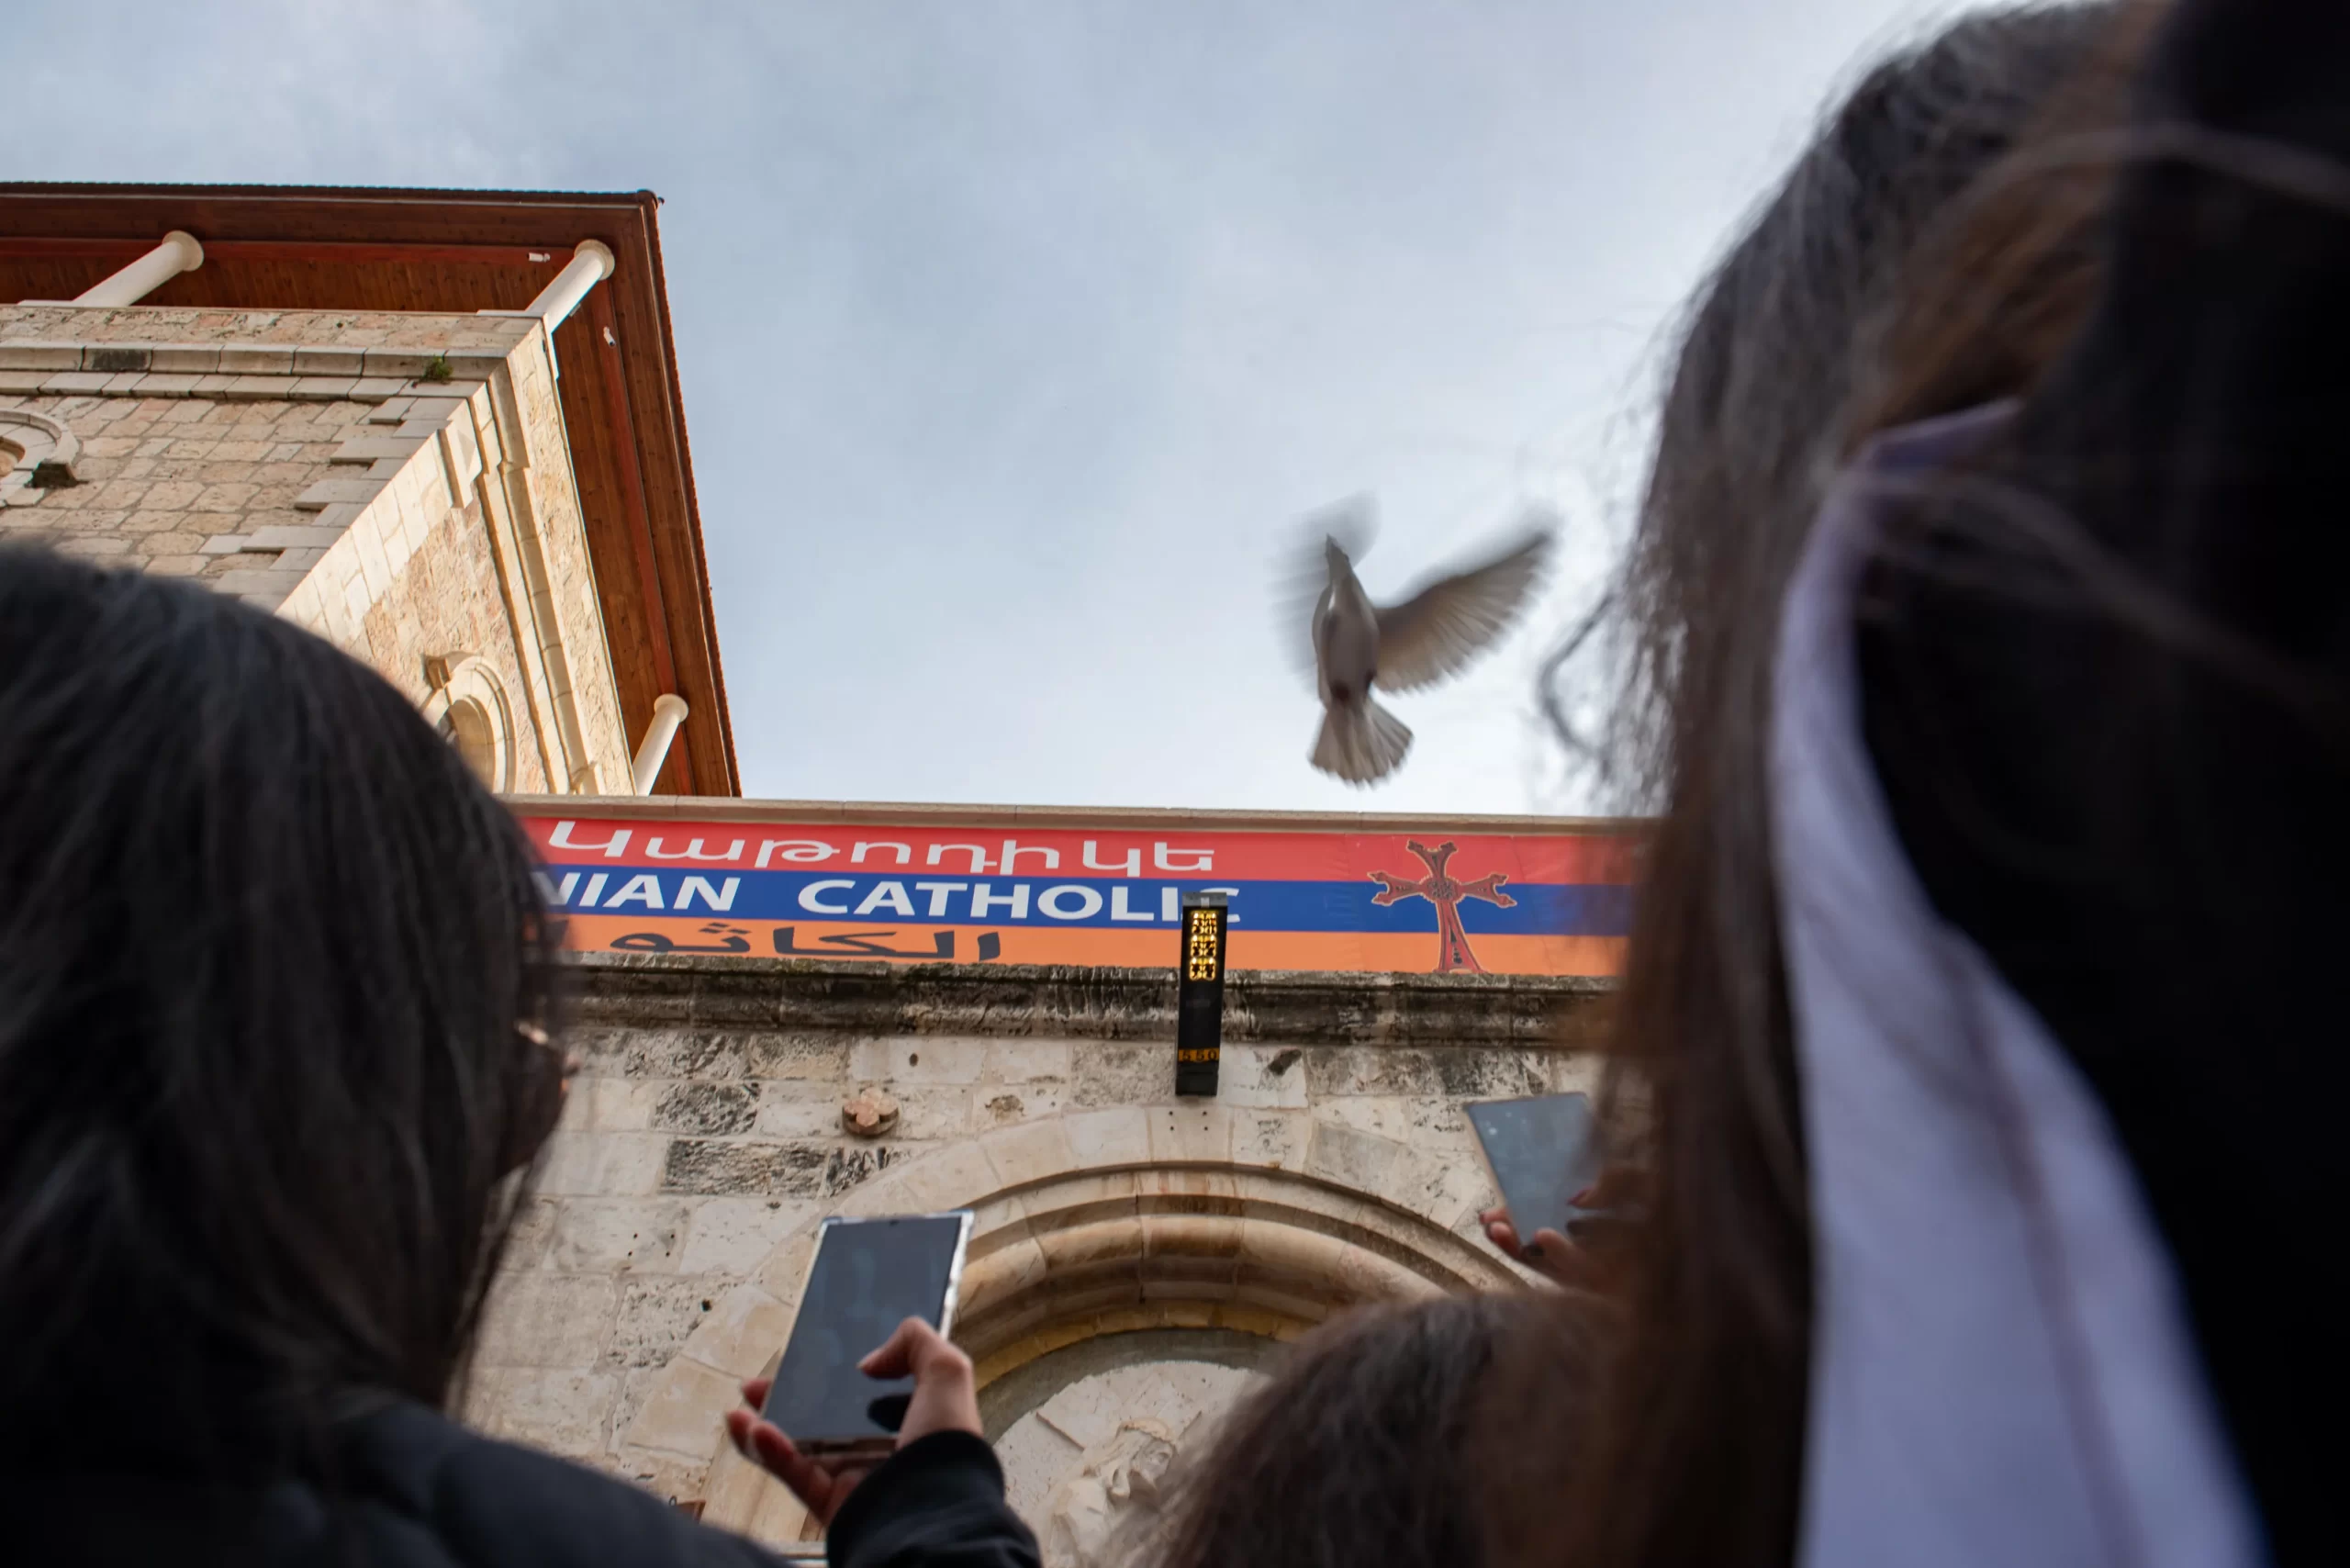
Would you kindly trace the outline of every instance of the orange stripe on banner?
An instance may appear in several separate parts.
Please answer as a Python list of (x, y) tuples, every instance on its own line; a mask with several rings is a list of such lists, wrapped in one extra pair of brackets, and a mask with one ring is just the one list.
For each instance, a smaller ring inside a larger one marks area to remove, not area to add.
[[(1145, 931), (931, 925), (880, 926), (870, 923), (801, 921), (789, 922), (582, 914), (568, 919), (565, 941), (574, 950), (702, 953), (759, 958), (791, 957), (910, 963), (947, 961), (1093, 967), (1175, 968), (1180, 936), (1173, 928)], [(1252, 932), (1236, 927), (1228, 935), (1227, 963), (1230, 969), (1375, 973), (1434, 972), (1442, 955), (1437, 933)], [(1604, 978), (1620, 973), (1626, 943), (1622, 937), (1471, 934), (1468, 941), (1478, 969), (1489, 973)]]

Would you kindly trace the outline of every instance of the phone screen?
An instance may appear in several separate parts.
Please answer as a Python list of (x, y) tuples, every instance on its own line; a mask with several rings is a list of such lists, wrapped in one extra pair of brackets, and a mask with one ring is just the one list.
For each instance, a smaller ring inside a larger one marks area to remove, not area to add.
[(970, 1216), (965, 1214), (824, 1221), (793, 1327), (762, 1414), (804, 1448), (886, 1442), (900, 1429), (912, 1386), (912, 1379), (874, 1379), (857, 1371), (857, 1361), (885, 1342), (905, 1317), (920, 1316), (946, 1331)]
[(1595, 1114), (1586, 1094), (1568, 1093), (1469, 1103), (1465, 1109), (1521, 1240), (1530, 1241), (1538, 1229), (1550, 1228), (1565, 1236), (1571, 1220), (1583, 1213), (1572, 1200), (1594, 1184), (1600, 1171)]

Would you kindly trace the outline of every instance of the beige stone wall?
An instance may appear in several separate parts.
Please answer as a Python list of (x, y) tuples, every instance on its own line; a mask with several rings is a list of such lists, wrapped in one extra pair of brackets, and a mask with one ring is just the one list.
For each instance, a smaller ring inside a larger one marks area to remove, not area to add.
[[(740, 1379), (761, 1372), (785, 1342), (816, 1225), (825, 1215), (975, 1208), (979, 1215), (958, 1332), (990, 1388), (1080, 1340), (1179, 1329), (1281, 1339), (1347, 1304), (1435, 1290), (1506, 1286), (1516, 1277), (1477, 1233), (1475, 1212), (1493, 1199), (1460, 1102), (1587, 1086), (1592, 1058), (1547, 1043), (1504, 988), (1412, 980), (1444, 1006), (1353, 1017), (1355, 1045), (1321, 1027), (1227, 1043), (1217, 1099), (1178, 1101), (1158, 975), (1029, 988), (1026, 1006), (1002, 1006), (1023, 978), (942, 969), (902, 980), (886, 1014), (851, 1000), (822, 966), (676, 958), (589, 966), (581, 1078), (499, 1283), (477, 1363), (470, 1414), (486, 1428), (637, 1478), (674, 1497), (708, 1497), (711, 1518), (778, 1540), (797, 1538), (804, 1522), (786, 1494), (721, 1450), (718, 1421)], [(872, 1141), (843, 1131), (841, 1103), (864, 1086), (881, 1086), (903, 1107), (896, 1129)], [(1238, 1011), (1276, 1017), (1281, 977), (1248, 976)], [(1027, 1477), (1030, 1490), (1056, 1495), (1050, 1477)]]
[(534, 319), (506, 317), (0, 307), (0, 442), (10, 442), (10, 420), (70, 436), (72, 486), (0, 486), (0, 535), (203, 582), (296, 620), (365, 660), (435, 716), (456, 700), (498, 715), (501, 789), (625, 792), (630, 749), (622, 724), (545, 335)]

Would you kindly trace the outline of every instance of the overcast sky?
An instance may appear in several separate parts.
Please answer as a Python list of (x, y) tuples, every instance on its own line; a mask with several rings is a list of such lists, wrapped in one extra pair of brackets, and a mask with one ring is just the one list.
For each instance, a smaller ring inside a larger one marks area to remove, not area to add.
[[(794, 798), (1462, 812), (1573, 811), (1590, 802), (1543, 739), (1531, 692), (1541, 645), (1576, 614), (1620, 537), (1661, 350), (1678, 304), (1858, 66), (1950, 6), (1929, 0), (1561, 0), (1510, 4), (1320, 0), (1017, 4), (967, 0), (602, 4), (535, 0), (277, 1), (15, 0), (20, 39), (104, 38), (101, 71), (24, 62), (11, 73), (1, 165), (7, 178), (656, 190), (680, 368), (744, 792)], [(1349, 790), (1305, 764), (1319, 710), (1285, 665), (1270, 589), (1301, 514), (1360, 491), (1377, 498), (1382, 532), (1362, 571), (1374, 596), (1504, 535), (1529, 500), (1564, 513), (1564, 568), (1529, 622), (1466, 679), (1393, 702), (1419, 737), (1402, 772), (1375, 791)]]

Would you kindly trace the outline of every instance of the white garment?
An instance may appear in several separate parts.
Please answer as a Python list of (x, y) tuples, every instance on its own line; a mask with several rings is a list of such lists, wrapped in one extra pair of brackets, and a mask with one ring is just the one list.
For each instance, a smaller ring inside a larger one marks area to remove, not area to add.
[(1816, 1255), (1815, 1304), (1799, 1562), (1803, 1568), (2253, 1568), (2266, 1561), (2258, 1525), (2196, 1355), (2172, 1262), (2099, 1102), (2041, 1023), (1967, 937), (1938, 918), (1900, 847), (1861, 734), (1853, 617), (1855, 588), (1886, 495), (1929, 476), (2009, 415), (2002, 406), (1916, 426), (1883, 438), (1833, 488), (1789, 588), (1779, 641), (1770, 762), (1774, 853), (1807, 1140)]

